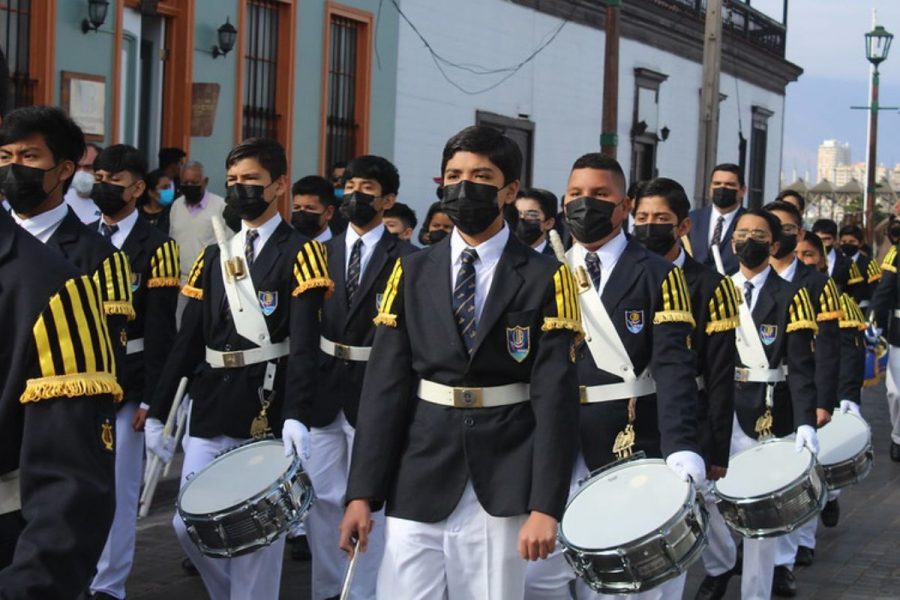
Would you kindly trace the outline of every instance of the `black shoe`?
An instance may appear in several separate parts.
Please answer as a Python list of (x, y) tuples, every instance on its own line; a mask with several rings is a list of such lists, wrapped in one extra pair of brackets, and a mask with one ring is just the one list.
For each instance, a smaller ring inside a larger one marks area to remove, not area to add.
[(734, 573), (734, 569), (717, 576), (706, 575), (699, 588), (694, 600), (721, 600), (725, 595), (727, 591), (729, 581)]
[(892, 461), (896, 462), (900, 462), (900, 445), (892, 441), (890, 448), (890, 457)]
[(821, 519), (823, 524), (827, 527), (834, 527), (838, 524), (840, 515), (840, 509), (838, 499), (833, 499), (835, 500), (828, 501), (821, 512)]
[(797, 592), (795, 576), (788, 567), (784, 566), (776, 566), (774, 572), (772, 591), (775, 596), (784, 597), (795, 597)]
[(291, 556), (292, 560), (306, 562), (311, 561), (311, 553), (307, 538), (306, 536), (298, 536), (291, 539)]
[(181, 567), (184, 572), (189, 575), (194, 576), (200, 575), (199, 574), (198, 570), (189, 558), (185, 558), (181, 563)]
[(803, 546), (799, 546), (795, 556), (795, 566), (809, 566), (813, 564), (815, 551), (811, 548)]

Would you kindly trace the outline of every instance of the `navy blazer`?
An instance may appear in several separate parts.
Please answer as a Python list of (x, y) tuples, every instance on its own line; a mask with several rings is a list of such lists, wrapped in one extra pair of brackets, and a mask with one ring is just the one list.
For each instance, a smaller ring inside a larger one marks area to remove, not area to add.
[[(712, 253), (709, 250), (710, 223), (711, 213), (713, 209), (712, 205), (708, 205), (691, 211), (689, 215), (692, 222), (692, 226), (689, 236), (692, 252), (692, 257), (699, 263), (716, 268)], [(733, 252), (731, 242), (734, 229), (741, 215), (745, 210), (743, 206), (738, 206), (736, 215), (729, 226), (723, 233), (719, 246), (725, 274), (730, 276), (739, 270), (739, 261)]]

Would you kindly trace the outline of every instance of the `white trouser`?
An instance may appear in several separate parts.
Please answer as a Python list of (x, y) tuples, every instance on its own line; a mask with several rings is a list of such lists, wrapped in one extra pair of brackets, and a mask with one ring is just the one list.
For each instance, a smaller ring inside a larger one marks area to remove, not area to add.
[(97, 572), (90, 587), (92, 593), (102, 592), (119, 599), (125, 599), (125, 584), (133, 564), (135, 546), (136, 524), (141, 482), (144, 439), (143, 433), (135, 432), (132, 427), (132, 421), (138, 408), (138, 402), (128, 402), (121, 407), (116, 416), (115, 481), (116, 504), (113, 523), (108, 535), (106, 543), (97, 565)]
[(517, 547), (519, 531), (528, 516), (495, 517), (488, 514), (479, 503), (470, 481), (459, 502), (447, 518), (433, 524), (391, 517), (385, 519), (385, 551), (378, 575), (377, 596), (378, 600), (506, 600), (523, 598), (527, 562), (519, 556)]
[[(312, 555), (312, 599), (319, 600), (339, 595), (348, 563), (346, 553), (339, 548), (339, 527), (344, 511), (344, 504), (351, 452), (355, 431), (341, 411), (332, 423), (322, 428), (312, 428), (310, 432), (310, 459), (304, 463), (317, 497), (306, 520), (307, 537)], [(384, 549), (384, 511), (372, 515), (375, 524), (369, 539), (367, 551), (360, 555), (355, 569), (350, 598), (361, 600), (374, 598), (377, 575)]]
[[(229, 559), (208, 557), (202, 554), (190, 538), (182, 521), (176, 512), (173, 522), (175, 532), (183, 549), (200, 574), (212, 600), (275, 600), (279, 598), (279, 592), (284, 545), (284, 536), (279, 537), (273, 544), (249, 554)], [(226, 436), (212, 438), (186, 437), (183, 445), (185, 452), (181, 484), (183, 488), (188, 479), (212, 461), (221, 452), (247, 441)]]
[(886, 393), (892, 427), (891, 438), (894, 443), (900, 444), (900, 347), (891, 345), (889, 350), (888, 359), (888, 364), (886, 380), (887, 394)]
[(708, 482), (702, 492), (704, 503), (708, 513), (708, 545), (702, 554), (702, 559), (706, 573), (712, 576), (719, 576), (732, 569), (736, 565), (737, 547), (732, 531), (727, 525), (715, 501), (715, 496), (712, 491), (713, 482)]

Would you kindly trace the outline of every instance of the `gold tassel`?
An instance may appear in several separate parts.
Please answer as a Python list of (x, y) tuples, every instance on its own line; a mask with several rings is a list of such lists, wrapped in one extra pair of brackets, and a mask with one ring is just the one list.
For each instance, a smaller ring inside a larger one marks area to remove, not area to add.
[(398, 326), (397, 321), (397, 315), (386, 313), (380, 313), (373, 319), (373, 323), (376, 325), (381, 325), (393, 328), (395, 328)]
[(51, 376), (27, 380), (25, 390), (20, 398), (20, 403), (37, 402), (43, 400), (65, 397), (89, 396), (104, 394), (111, 394), (116, 402), (121, 402), (123, 395), (123, 390), (113, 375), (103, 372), (94, 373), (80, 373), (58, 376)]
[(184, 285), (181, 290), (181, 294), (187, 297), (198, 300), (203, 300), (203, 291), (201, 288), (197, 288), (190, 285)]
[(170, 287), (180, 287), (180, 279), (176, 277), (159, 277), (157, 278), (153, 278), (147, 281), (147, 288)]
[(800, 320), (789, 323), (785, 329), (789, 333), (801, 329), (811, 329), (814, 333), (818, 333), (818, 327), (815, 321), (809, 320)]
[(706, 334), (708, 335), (716, 333), (728, 331), (736, 329), (739, 325), (739, 317), (731, 317), (729, 318), (708, 322), (706, 326)]
[(654, 316), (653, 323), (654, 325), (663, 323), (680, 322), (687, 323), (693, 327), (696, 326), (692, 313), (687, 311), (668, 310), (670, 311), (657, 311)]
[(125, 315), (128, 321), (132, 321), (136, 318), (136, 314), (131, 302), (127, 301), (105, 301), (103, 304), (104, 314), (108, 315)]
[(324, 277), (320, 277), (300, 282), (297, 287), (292, 293), (294, 297), (298, 296), (310, 289), (317, 288), (326, 288), (325, 300), (331, 296), (335, 285), (331, 279)]
[(839, 322), (839, 328), (844, 329), (861, 328), (861, 330), (865, 330), (866, 328), (865, 324), (861, 323), (857, 320), (853, 319), (841, 319)]
[(845, 316), (844, 310), (835, 310), (837, 311), (820, 312), (818, 315), (816, 320), (819, 322), (831, 320), (840, 319)]

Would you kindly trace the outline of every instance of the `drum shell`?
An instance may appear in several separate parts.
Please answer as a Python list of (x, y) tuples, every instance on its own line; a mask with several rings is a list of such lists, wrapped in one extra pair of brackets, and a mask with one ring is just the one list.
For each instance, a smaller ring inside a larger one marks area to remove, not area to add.
[(822, 465), (825, 480), (828, 490), (836, 490), (857, 483), (866, 477), (870, 473), (873, 466), (874, 458), (874, 451), (872, 445), (868, 444), (865, 450), (861, 452), (851, 459), (828, 465)]
[[(600, 549), (590, 549), (577, 547), (566, 540), (560, 527), (559, 541), (563, 547), (564, 556), (575, 572), (595, 592), (607, 594), (623, 594), (647, 591), (683, 573), (701, 556), (708, 544), (708, 518), (703, 502), (699, 500), (692, 483), (690, 491), (680, 511), (663, 524), (655, 531), (620, 547)], [(601, 472), (610, 470), (616, 465), (592, 473), (591, 479)]]

